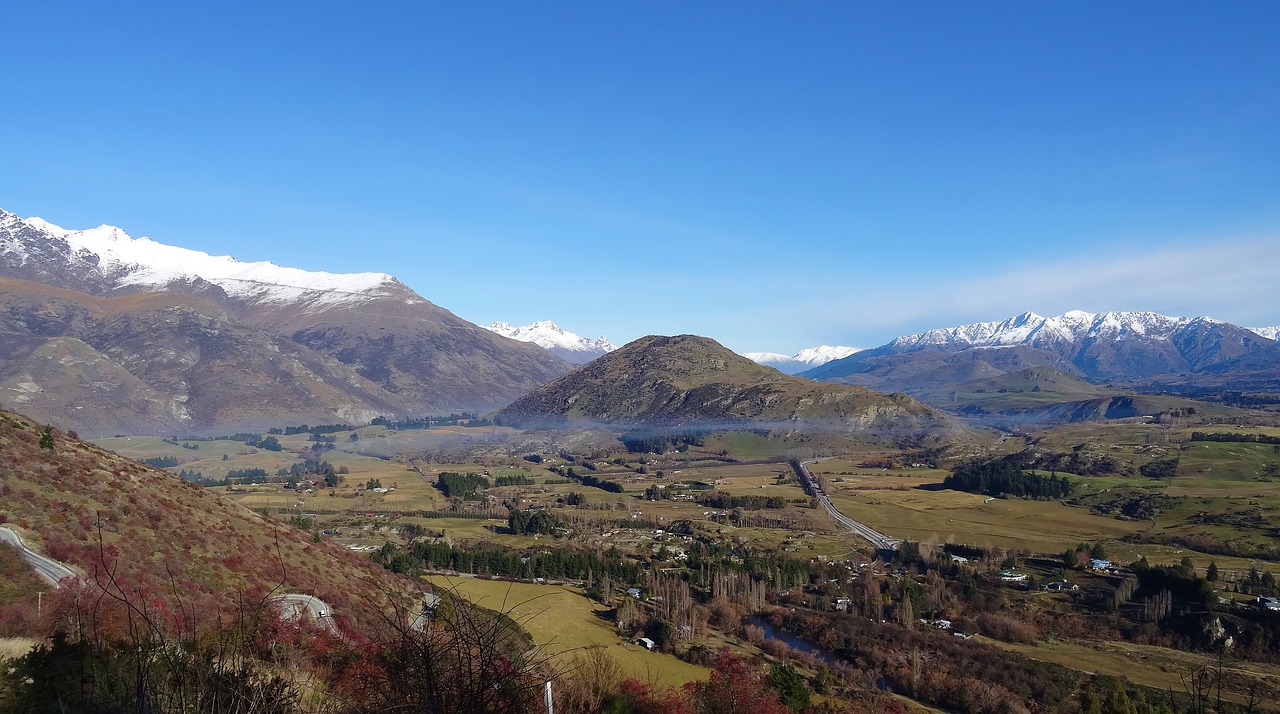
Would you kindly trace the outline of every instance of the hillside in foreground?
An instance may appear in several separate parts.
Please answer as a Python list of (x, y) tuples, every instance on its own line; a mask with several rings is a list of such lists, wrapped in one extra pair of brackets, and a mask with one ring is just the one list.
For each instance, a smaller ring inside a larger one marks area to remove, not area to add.
[(132, 595), (171, 594), (201, 612), (226, 611), (241, 597), (270, 591), (310, 593), (332, 604), (351, 628), (359, 629), (379, 622), (387, 593), (405, 588), (403, 583), (359, 556), (335, 544), (314, 541), (311, 533), (266, 517), (201, 488), (58, 431), (50, 431), (51, 448), (41, 448), (43, 427), (16, 413), (0, 413), (0, 523), (20, 533), (31, 548), (70, 565), (90, 584), (114, 581)]

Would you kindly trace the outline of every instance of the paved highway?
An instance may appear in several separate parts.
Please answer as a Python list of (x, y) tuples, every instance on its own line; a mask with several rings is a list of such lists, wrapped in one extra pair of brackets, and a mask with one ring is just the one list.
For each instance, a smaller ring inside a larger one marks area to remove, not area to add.
[(78, 577), (76, 573), (64, 564), (46, 557), (29, 549), (16, 532), (6, 527), (0, 527), (0, 540), (9, 543), (17, 548), (23, 557), (35, 570), (37, 574), (55, 587), (64, 579)]
[(817, 482), (807, 468), (807, 464), (816, 462), (816, 460), (794, 462), (803, 486), (815, 497), (836, 522), (848, 528), (854, 533), (866, 540), (879, 550), (896, 551), (902, 541), (882, 534), (866, 525), (849, 518), (838, 510), (819, 486)]
[(269, 599), (280, 605), (287, 618), (291, 614), (288, 608), (292, 606), (292, 615), (299, 617), (305, 611), (318, 626), (336, 632), (336, 627), (333, 621), (332, 608), (322, 600), (312, 595), (304, 594), (283, 594), (273, 596)]

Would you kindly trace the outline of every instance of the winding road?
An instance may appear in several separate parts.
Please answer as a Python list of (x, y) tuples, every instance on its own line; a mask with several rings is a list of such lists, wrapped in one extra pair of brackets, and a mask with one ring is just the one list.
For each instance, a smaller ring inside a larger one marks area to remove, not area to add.
[(272, 595), (269, 599), (280, 606), (287, 618), (290, 614), (287, 608), (292, 607), (292, 615), (300, 618), (305, 611), (317, 626), (332, 631), (336, 631), (331, 608), (326, 602), (312, 595), (299, 593)]
[(805, 461), (796, 461), (792, 462), (795, 467), (805, 489), (816, 498), (835, 521), (870, 543), (879, 551), (896, 551), (902, 541), (885, 535), (873, 529), (842, 514), (833, 504), (807, 468), (807, 464), (814, 463), (819, 459)]
[(26, 562), (34, 568), (38, 575), (56, 588), (65, 579), (79, 577), (71, 568), (57, 561), (30, 550), (16, 532), (6, 527), (0, 527), (0, 540), (14, 546), (20, 553)]

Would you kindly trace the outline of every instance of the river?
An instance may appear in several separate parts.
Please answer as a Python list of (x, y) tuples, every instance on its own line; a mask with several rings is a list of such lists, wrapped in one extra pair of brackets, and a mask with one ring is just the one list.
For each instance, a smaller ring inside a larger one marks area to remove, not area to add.
[(818, 661), (830, 666), (842, 661), (840, 657), (818, 646), (801, 639), (792, 633), (776, 628), (765, 618), (759, 615), (754, 615), (749, 618), (749, 622), (763, 629), (765, 638), (781, 641), (793, 649), (814, 655)]

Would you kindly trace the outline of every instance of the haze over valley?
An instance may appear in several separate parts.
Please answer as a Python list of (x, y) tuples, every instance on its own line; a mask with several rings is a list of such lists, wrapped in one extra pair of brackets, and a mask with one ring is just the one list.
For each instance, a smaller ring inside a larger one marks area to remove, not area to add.
[(1280, 711), (1280, 213), (1277, 5), (1175, 5), (731, 5), (222, 3), (200, 7), (143, 1), (141, 5), (23, 3), (6, 9), (0, 186), (0, 713), (479, 714), (1255, 714)]

